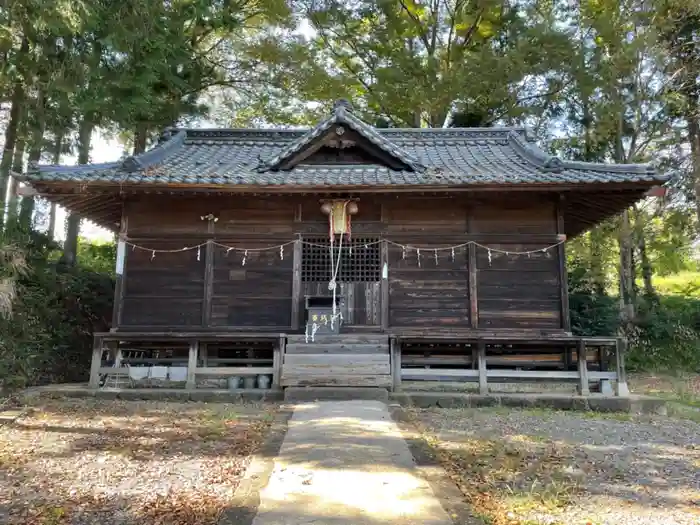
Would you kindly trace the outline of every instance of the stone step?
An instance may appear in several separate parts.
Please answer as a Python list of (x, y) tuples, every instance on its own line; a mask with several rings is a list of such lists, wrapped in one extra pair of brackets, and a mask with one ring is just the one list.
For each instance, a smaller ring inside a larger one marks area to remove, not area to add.
[(286, 387), (284, 397), (285, 402), (341, 401), (354, 400), (372, 400), (381, 401), (387, 403), (389, 399), (388, 389), (384, 388), (366, 387)]
[[(317, 334), (313, 342), (309, 339), (309, 344), (317, 343), (330, 344), (338, 343), (349, 344), (388, 344), (389, 340), (388, 335), (384, 334)], [(287, 336), (287, 344), (302, 343), (306, 343), (306, 338), (304, 334), (292, 334)]]
[(389, 345), (386, 343), (307, 343), (300, 343), (287, 343), (285, 350), (285, 354), (389, 354)]

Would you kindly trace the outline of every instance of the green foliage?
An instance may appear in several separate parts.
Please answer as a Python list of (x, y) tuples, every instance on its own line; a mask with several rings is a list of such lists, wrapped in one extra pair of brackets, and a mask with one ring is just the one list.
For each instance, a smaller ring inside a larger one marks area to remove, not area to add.
[[(700, 298), (684, 295), (661, 295), (657, 300), (641, 297), (638, 303), (635, 321), (625, 334), (629, 343), (627, 365), (630, 370), (674, 371), (700, 371)], [(589, 276), (585, 261), (574, 259), (569, 270), (570, 304), (572, 330), (576, 335), (603, 336), (620, 333), (621, 329), (618, 302), (618, 298), (597, 291)], [(685, 286), (677, 283), (681, 289), (688, 287), (690, 283)]]
[[(19, 239), (12, 240), (23, 247), (23, 253), (26, 260), (26, 271), (15, 279), (16, 293), (11, 316), (0, 319), (0, 389), (47, 383), (85, 380), (90, 360), (93, 332), (107, 329), (111, 317), (114, 283), (110, 276), (82, 266), (67, 268), (54, 263), (56, 246), (51, 244), (45, 236), (34, 232)], [(8, 264), (4, 261), (2, 270), (7, 272)]]

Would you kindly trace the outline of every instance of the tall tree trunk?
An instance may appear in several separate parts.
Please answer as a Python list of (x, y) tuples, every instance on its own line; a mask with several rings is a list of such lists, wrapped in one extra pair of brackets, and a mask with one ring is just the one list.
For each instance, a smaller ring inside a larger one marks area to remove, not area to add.
[[(10, 176), (10, 183), (8, 201), (8, 206), (7, 221), (8, 225), (16, 223), (18, 216), (18, 211), (19, 197), (18, 193), (19, 187), (19, 182), (14, 176)], [(26, 142), (23, 136), (19, 136), (15, 144), (15, 149), (13, 157), (12, 168), (12, 173), (20, 174), (24, 172), (24, 156), (26, 148)]]
[(590, 243), (589, 264), (592, 286), (596, 293), (601, 295), (605, 293), (606, 287), (606, 281), (603, 260), (603, 248), (604, 234), (599, 226), (590, 231), (589, 236)]
[[(632, 233), (629, 210), (627, 208), (621, 215), (618, 241), (619, 243), (619, 250), (620, 314), (622, 325), (627, 332), (635, 318), (634, 278), (636, 273), (634, 267)], [(626, 163), (623, 142), (623, 115), (620, 110), (617, 121), (617, 130), (615, 136), (615, 162), (620, 163)]]
[(136, 127), (134, 134), (134, 141), (133, 154), (138, 155), (146, 151), (148, 134), (148, 125), (144, 122), (139, 122)]
[[(70, 213), (67, 219), (66, 238), (64, 245), (64, 250), (60, 262), (69, 266), (74, 266), (77, 261), (78, 241), (81, 217), (75, 213)], [(95, 116), (91, 113), (87, 113), (83, 118), (80, 124), (78, 132), (78, 164), (89, 164), (89, 156), (91, 148), (91, 139), (95, 124), (94, 120)]]
[[(18, 134), (25, 94), (21, 80), (14, 83), (9, 120), (5, 132), (5, 140), (2, 158), (0, 161), (0, 196), (2, 213), (0, 213), (0, 226), (4, 225), (4, 216), (6, 208), (8, 187), (10, 182), (10, 172), (12, 167), (14, 150), (18, 138)], [(26, 44), (23, 43), (23, 50)]]
[[(40, 161), (43, 148), (45, 129), (46, 102), (43, 88), (39, 86), (30, 134), (30, 144), (28, 158), (28, 165), (32, 166)], [(32, 196), (24, 196), (21, 201), (19, 220), (20, 227), (29, 230), (32, 225), (32, 219), (34, 214), (35, 204), (35, 198)]]
[[(60, 164), (63, 142), (63, 133), (57, 133), (55, 137), (54, 148), (52, 162), (55, 166)], [(53, 240), (56, 226), (57, 206), (55, 202), (51, 202), (50, 207), (48, 225), (48, 235), (51, 240)]]
[(691, 95), (687, 96), (688, 106), (686, 117), (688, 129), (688, 139), (690, 143), (692, 177), (696, 201), (697, 225), (698, 231), (700, 231), (700, 112), (697, 99)]

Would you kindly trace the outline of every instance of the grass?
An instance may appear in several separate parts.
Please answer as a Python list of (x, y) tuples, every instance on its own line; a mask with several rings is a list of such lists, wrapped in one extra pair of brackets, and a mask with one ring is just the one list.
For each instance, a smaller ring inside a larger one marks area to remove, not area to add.
[(661, 295), (680, 295), (690, 297), (700, 297), (700, 272), (685, 271), (673, 275), (665, 276), (655, 276), (653, 281), (657, 292)]

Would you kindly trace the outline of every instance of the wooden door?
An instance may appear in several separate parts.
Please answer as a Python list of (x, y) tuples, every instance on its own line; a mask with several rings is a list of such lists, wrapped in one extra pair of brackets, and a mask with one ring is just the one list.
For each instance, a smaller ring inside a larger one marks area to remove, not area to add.
[[(305, 238), (302, 250), (301, 289), (301, 300), (308, 296), (319, 297), (332, 297), (333, 293), (329, 288), (329, 283), (335, 275), (337, 284), (336, 296), (340, 298), (340, 308), (343, 318), (343, 325), (349, 327), (381, 327), (381, 245), (378, 238), (354, 237), (350, 239), (336, 240), (331, 248), (328, 238)], [(304, 307), (302, 303), (300, 311), (304, 312)], [(306, 322), (302, 315), (302, 325)]]

